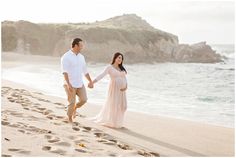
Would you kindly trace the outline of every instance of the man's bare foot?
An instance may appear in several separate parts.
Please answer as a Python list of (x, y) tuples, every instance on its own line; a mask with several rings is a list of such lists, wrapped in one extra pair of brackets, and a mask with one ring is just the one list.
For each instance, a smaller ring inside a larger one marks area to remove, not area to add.
[(77, 115), (76, 110), (76, 108), (73, 112), (72, 117), (73, 115), (73, 119), (75, 119)]
[(72, 117), (68, 117), (69, 123), (73, 123)]

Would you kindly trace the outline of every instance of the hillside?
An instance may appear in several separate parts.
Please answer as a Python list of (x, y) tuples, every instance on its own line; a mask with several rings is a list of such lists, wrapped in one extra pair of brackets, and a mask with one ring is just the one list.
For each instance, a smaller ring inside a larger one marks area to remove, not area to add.
[(102, 62), (109, 62), (113, 53), (118, 51), (124, 54), (126, 63), (147, 62), (201, 62), (205, 63), (212, 62), (217, 62), (221, 61), (221, 56), (217, 54), (204, 42), (192, 45), (184, 44), (179, 44), (177, 36), (157, 29), (153, 27), (140, 17), (134, 14), (123, 14), (125, 15), (115, 17), (102, 21), (97, 21), (93, 23), (79, 23), (57, 24), (38, 24), (25, 21), (6, 21), (2, 22), (2, 51), (6, 52), (10, 51), (25, 54), (32, 54), (52, 56), (60, 56), (67, 51), (70, 47), (71, 40), (76, 37), (80, 37), (84, 40), (86, 45), (83, 52), (86, 57), (87, 61)]

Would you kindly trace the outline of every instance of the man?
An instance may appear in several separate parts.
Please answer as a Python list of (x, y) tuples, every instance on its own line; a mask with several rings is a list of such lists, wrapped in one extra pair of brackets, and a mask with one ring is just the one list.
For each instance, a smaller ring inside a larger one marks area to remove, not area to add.
[[(69, 104), (67, 109), (67, 113), (69, 121), (69, 122), (73, 122), (72, 117), (74, 117), (75, 119), (76, 113), (76, 109), (79, 108), (86, 103), (87, 99), (87, 96), (85, 87), (83, 83), (83, 75), (86, 75), (85, 76), (89, 82), (88, 86), (89, 88), (93, 88), (93, 83), (87, 70), (86, 63), (84, 57), (81, 53), (81, 51), (83, 48), (83, 43), (82, 39), (78, 38), (75, 38), (72, 42), (72, 48), (61, 57), (61, 62), (62, 72), (64, 76), (64, 80), (65, 80), (64, 86), (68, 99)], [(76, 94), (79, 98), (79, 102), (77, 104), (76, 101)]]

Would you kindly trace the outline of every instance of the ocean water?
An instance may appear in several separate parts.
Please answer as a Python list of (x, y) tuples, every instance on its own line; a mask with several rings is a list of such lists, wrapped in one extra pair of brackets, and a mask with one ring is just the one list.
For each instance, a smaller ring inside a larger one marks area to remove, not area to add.
[[(221, 63), (211, 64), (189, 63), (166, 63), (125, 65), (128, 72), (127, 78), (128, 82), (127, 98), (128, 102), (128, 110), (146, 113), (152, 115), (158, 115), (182, 119), (228, 127), (234, 127), (235, 84), (234, 45), (212, 45), (213, 49), (222, 54), (228, 57), (228, 59)], [(36, 64), (32, 65), (25, 63), (24, 65), (12, 68), (2, 69), (2, 78), (27, 85), (40, 90), (47, 94), (65, 98), (66, 95), (62, 86), (63, 80), (59, 65), (45, 65)], [(90, 103), (97, 104), (91, 106), (102, 106), (105, 102), (107, 94), (109, 79), (108, 75), (106, 77), (95, 85), (94, 89), (87, 89), (88, 97)], [(100, 63), (94, 64), (88, 63), (88, 68), (91, 76), (94, 78), (102, 72), (106, 65)], [(87, 84), (86, 79), (84, 82)]]

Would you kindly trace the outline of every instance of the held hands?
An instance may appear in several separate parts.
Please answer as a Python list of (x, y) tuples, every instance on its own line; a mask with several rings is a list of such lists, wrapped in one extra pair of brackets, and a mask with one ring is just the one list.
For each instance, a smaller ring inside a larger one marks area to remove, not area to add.
[(89, 89), (90, 88), (93, 88), (94, 86), (94, 84), (91, 80), (88, 84)]

